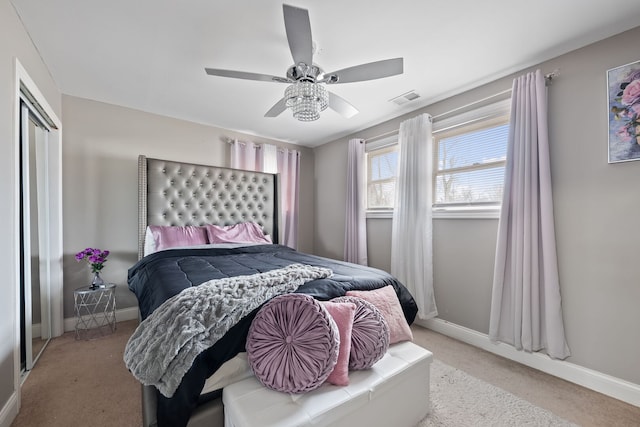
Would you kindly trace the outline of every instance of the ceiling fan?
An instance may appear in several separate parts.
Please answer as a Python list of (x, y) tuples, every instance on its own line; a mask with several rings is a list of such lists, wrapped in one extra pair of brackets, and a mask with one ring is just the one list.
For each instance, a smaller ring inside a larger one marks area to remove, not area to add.
[(347, 83), (370, 80), (397, 75), (403, 73), (403, 58), (397, 58), (384, 60), (358, 65), (327, 73), (313, 63), (313, 45), (308, 10), (284, 4), (283, 8), (286, 33), (290, 50), (295, 64), (288, 68), (285, 77), (281, 77), (255, 73), (211, 68), (204, 68), (208, 75), (291, 84), (286, 88), (284, 96), (266, 113), (264, 117), (275, 117), (281, 114), (287, 107), (291, 109), (295, 118), (301, 121), (310, 121), (317, 120), (320, 116), (320, 112), (329, 107), (343, 116), (349, 118), (358, 113), (357, 109), (347, 101), (339, 96), (326, 90), (325, 85)]

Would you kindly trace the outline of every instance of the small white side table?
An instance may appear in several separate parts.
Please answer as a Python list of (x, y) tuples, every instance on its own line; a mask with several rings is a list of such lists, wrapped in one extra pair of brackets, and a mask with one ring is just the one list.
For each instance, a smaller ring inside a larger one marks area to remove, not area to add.
[(116, 318), (115, 313), (116, 307), (115, 284), (108, 283), (102, 286), (94, 288), (87, 286), (79, 288), (74, 291), (74, 308), (76, 319), (75, 332), (77, 340), (82, 339), (91, 339), (115, 332), (116, 326)]

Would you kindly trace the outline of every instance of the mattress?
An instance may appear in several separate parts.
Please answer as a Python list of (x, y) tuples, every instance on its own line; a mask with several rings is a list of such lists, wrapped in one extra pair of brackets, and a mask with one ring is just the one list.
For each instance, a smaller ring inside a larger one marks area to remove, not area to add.
[(430, 367), (433, 357), (432, 353), (410, 342), (402, 342), (391, 346), (383, 358), (370, 369), (349, 372), (350, 385), (341, 387), (326, 383), (316, 390), (300, 395), (294, 395), (271, 390), (265, 387), (253, 376), (225, 387), (223, 395), (225, 427), (271, 427), (316, 426), (349, 427), (360, 425), (386, 427), (390, 426), (407, 427), (417, 425), (430, 411), (429, 393)]

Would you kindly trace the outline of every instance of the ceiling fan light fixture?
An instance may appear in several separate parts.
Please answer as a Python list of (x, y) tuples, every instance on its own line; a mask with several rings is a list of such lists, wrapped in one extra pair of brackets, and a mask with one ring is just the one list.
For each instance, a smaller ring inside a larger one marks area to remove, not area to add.
[(284, 4), (283, 8), (285, 29), (290, 51), (293, 59), (293, 65), (289, 67), (284, 77), (240, 71), (211, 68), (204, 68), (208, 75), (258, 81), (288, 83), (284, 97), (279, 100), (265, 113), (264, 117), (277, 117), (288, 108), (292, 111), (294, 118), (300, 121), (310, 122), (320, 118), (320, 113), (328, 107), (346, 118), (352, 117), (359, 112), (352, 104), (334, 93), (327, 91), (324, 85), (348, 83), (378, 79), (403, 74), (403, 58), (392, 58), (348, 67), (325, 74), (321, 67), (313, 63), (313, 55), (320, 53), (312, 38), (308, 10)]
[(328, 106), (329, 102), (329, 95), (325, 87), (317, 83), (306, 81), (299, 81), (287, 87), (285, 91), (285, 105), (292, 111), (294, 118), (300, 121), (314, 121), (320, 118), (320, 112), (325, 110)]

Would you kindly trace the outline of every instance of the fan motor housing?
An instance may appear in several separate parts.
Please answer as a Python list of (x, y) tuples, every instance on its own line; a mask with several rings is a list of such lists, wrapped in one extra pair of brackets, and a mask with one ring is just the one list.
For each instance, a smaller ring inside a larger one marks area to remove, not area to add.
[(297, 81), (306, 81), (316, 83), (319, 75), (323, 74), (323, 70), (319, 67), (315, 65), (310, 66), (304, 63), (300, 63), (292, 66), (287, 70), (287, 77), (292, 80)]

